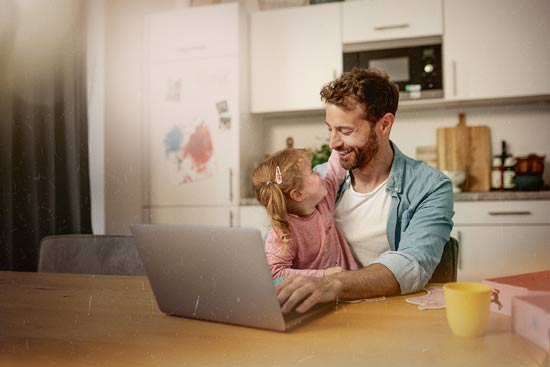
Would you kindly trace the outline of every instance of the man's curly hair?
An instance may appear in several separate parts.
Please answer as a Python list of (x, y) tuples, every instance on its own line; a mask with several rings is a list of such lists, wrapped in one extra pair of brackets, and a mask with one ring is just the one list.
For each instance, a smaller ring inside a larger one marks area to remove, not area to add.
[(398, 107), (399, 93), (399, 89), (397, 85), (389, 80), (388, 75), (383, 71), (373, 68), (364, 69), (362, 68), (354, 68), (349, 72), (345, 72), (338, 78), (331, 82), (324, 85), (320, 93), (322, 102), (333, 104), (340, 107), (352, 110), (358, 103), (366, 114), (366, 118), (369, 122), (374, 123), (387, 113), (391, 113), (395, 115)]

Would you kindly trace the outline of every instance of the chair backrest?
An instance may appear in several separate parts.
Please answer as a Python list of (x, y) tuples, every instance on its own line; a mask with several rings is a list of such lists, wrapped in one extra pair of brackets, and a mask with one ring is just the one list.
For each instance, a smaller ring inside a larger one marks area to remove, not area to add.
[(106, 235), (55, 235), (45, 237), (41, 240), (38, 271), (45, 272), (120, 275), (145, 275), (143, 264), (140, 259), (132, 236)]
[(440, 283), (453, 282), (457, 280), (458, 257), (459, 245), (457, 240), (451, 237), (445, 245), (440, 262), (434, 271), (431, 278), (429, 282), (434, 283)]

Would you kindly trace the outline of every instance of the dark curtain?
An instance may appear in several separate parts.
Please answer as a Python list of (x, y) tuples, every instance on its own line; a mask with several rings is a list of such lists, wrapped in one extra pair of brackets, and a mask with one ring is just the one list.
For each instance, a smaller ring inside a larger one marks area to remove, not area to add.
[[(0, 253), (0, 270), (37, 271), (40, 240), (48, 234), (92, 233), (91, 224), (88, 158), (85, 46), (85, 18), (80, 1), (76, 1), (57, 18), (51, 1), (20, 2), (16, 0), (7, 0), (1, 10), (10, 14), (4, 16), (0, 37), (0, 212), (1, 216)], [(54, 17), (47, 20), (40, 17)]]

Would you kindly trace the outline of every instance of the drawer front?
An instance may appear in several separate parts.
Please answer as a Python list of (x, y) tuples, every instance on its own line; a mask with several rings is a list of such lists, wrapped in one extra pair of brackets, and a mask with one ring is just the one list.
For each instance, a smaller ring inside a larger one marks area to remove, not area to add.
[(455, 212), (454, 221), (456, 225), (500, 224), (550, 224), (550, 200), (536, 201), (523, 200), (519, 201), (491, 201), (469, 202), (455, 202), (454, 208)]

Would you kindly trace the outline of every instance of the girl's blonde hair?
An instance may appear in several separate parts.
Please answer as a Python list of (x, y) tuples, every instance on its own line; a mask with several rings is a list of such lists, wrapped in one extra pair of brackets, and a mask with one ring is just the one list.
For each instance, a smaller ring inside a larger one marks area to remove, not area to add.
[[(287, 200), (290, 196), (290, 192), (294, 189), (301, 189), (303, 184), (303, 175), (304, 167), (311, 164), (309, 153), (304, 149), (287, 148), (272, 154), (259, 164), (254, 171), (252, 178), (252, 186), (258, 200), (266, 209), (269, 216), (272, 227), (282, 240), (283, 244), (280, 252), (284, 252), (290, 239), (290, 232), (288, 218), (288, 207)], [(280, 171), (280, 175), (276, 174)]]

